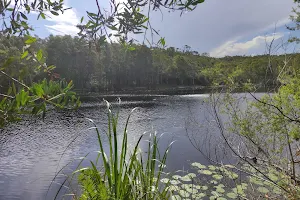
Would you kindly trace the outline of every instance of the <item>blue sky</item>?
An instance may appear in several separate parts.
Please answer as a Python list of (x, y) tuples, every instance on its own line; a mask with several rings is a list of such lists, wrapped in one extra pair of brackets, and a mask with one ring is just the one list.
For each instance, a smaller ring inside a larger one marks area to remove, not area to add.
[[(211, 0), (207, 0), (192, 12), (186, 13), (181, 16), (179, 12), (168, 12), (166, 9), (161, 12), (151, 12), (151, 22), (154, 28), (159, 31), (160, 35), (165, 37), (168, 46), (173, 46), (181, 48), (185, 45), (191, 46), (193, 50), (200, 52), (209, 52), (211, 56), (220, 57), (228, 55), (247, 55), (264, 54), (266, 41), (270, 42), (274, 37), (276, 44), (282, 44), (292, 34), (298, 33), (290, 33), (284, 26), (290, 23), (289, 17), (292, 9), (295, 5), (292, 0)], [(65, 4), (73, 9), (66, 11), (64, 15), (45, 20), (36, 21), (36, 16), (31, 16), (30, 18), (35, 29), (35, 33), (41, 37), (46, 37), (50, 34), (61, 35), (67, 34), (76, 35), (77, 31), (75, 27), (87, 10), (92, 12), (96, 10), (96, 5), (94, 0), (67, 0)], [(100, 6), (104, 7), (108, 6), (107, 0), (100, 0)], [(294, 51), (294, 46), (289, 44), (289, 52)], [(140, 36), (134, 36), (139, 40)], [(274, 32), (276, 26), (276, 32)]]

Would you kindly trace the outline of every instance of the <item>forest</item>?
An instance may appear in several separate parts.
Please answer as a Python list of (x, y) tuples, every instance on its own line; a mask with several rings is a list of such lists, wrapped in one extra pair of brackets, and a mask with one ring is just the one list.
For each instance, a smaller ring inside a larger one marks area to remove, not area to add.
[[(228, 56), (221, 58), (210, 57), (208, 53), (199, 53), (187, 45), (182, 48), (168, 47), (169, 48), (149, 47), (145, 45), (133, 44), (130, 46), (124, 46), (118, 43), (105, 43), (99, 47), (90, 45), (89, 41), (78, 37), (64, 36), (55, 36), (51, 35), (44, 39), (39, 38), (30, 48), (31, 52), (36, 52), (40, 51), (44, 60), (53, 70), (50, 79), (63, 79), (68, 81), (72, 80), (76, 91), (81, 92), (118, 92), (137, 89), (159, 90), (165, 88), (174, 88), (182, 86), (199, 86), (204, 87), (225, 85), (228, 80), (237, 83), (243, 83), (250, 82), (258, 86), (258, 88), (268, 88), (276, 86), (276, 78), (280, 72), (284, 64), (285, 57), (288, 56), (289, 60), (290, 69), (296, 69), (299, 64), (300, 54), (278, 55), (236, 56)], [(30, 60), (30, 56), (22, 58), (24, 50), (24, 42), (26, 38), (22, 37), (10, 37), (0, 36), (0, 42), (1, 56), (0, 60), (4, 63), (9, 58), (13, 58), (9, 64), (8, 73), (15, 77), (25, 78), (25, 83), (30, 83), (40, 80), (44, 77), (48, 77), (47, 74), (35, 73), (37, 63)], [(4, 75), (0, 73), (0, 83), (1, 91), (6, 91), (12, 82)]]

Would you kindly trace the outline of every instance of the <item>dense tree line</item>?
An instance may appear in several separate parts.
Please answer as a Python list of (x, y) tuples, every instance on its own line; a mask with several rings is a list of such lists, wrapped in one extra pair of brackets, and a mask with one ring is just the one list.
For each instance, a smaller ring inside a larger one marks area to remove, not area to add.
[[(238, 56), (218, 58), (211, 57), (206, 53), (200, 54), (187, 45), (181, 49), (172, 47), (166, 48), (150, 48), (144, 45), (138, 45), (124, 46), (118, 43), (105, 43), (99, 47), (92, 45), (87, 41), (78, 37), (64, 36), (55, 36), (51, 35), (44, 39), (39, 39), (30, 47), (33, 52), (40, 47), (43, 51), (44, 59), (48, 66), (55, 66), (54, 72), (49, 79), (54, 79), (59, 77), (68, 81), (72, 80), (77, 90), (87, 92), (120, 91), (128, 89), (137, 88), (157, 89), (180, 86), (201, 86), (222, 85), (229, 81), (243, 83), (250, 81), (261, 86), (274, 84), (278, 75), (283, 67), (288, 68), (297, 68), (300, 58), (299, 54), (289, 54), (290, 66), (284, 66), (284, 56), (271, 56), (266, 55), (254, 56)], [(7, 68), (7, 72), (16, 78), (21, 78), (26, 82), (34, 82), (47, 76), (39, 73), (35, 75), (36, 63), (32, 63), (29, 58), (21, 59), (24, 46), (24, 38), (18, 37), (0, 37), (0, 58), (2, 63), (11, 57), (20, 58), (10, 63), (5, 63), (11, 65)], [(8, 87), (10, 82), (1, 74), (0, 83), (2, 89)], [(23, 73), (25, 77), (20, 77)]]

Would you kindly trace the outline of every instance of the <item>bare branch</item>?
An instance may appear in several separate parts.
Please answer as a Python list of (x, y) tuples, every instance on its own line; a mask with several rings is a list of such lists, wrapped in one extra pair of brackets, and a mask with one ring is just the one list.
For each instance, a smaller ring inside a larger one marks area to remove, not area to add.
[(7, 98), (14, 99), (15, 97), (9, 95), (1, 94), (0, 92), (0, 96)]
[(28, 90), (30, 90), (30, 88), (26, 85), (18, 80), (12, 77), (6, 73), (4, 71), (0, 70), (1, 73), (8, 77), (8, 78), (21, 85)]

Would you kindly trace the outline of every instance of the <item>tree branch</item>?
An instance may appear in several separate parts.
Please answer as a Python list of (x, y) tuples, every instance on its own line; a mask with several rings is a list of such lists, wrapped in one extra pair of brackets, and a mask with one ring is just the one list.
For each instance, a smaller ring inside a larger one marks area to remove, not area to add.
[(273, 104), (272, 104), (262, 101), (254, 96), (250, 91), (249, 93), (254, 99), (260, 103), (262, 103), (262, 104), (270, 106), (274, 108), (279, 111), (280, 114), (289, 120), (289, 121), (294, 122), (300, 123), (300, 120), (298, 119), (292, 119), (292, 118), (288, 116), (284, 113), (283, 112), (279, 107)]
[(18, 80), (10, 76), (6, 73), (4, 71), (0, 70), (0, 72), (6, 76), (10, 79), (21, 85), (27, 89), (28, 90), (30, 90), (30, 88), (26, 85)]
[(14, 97), (9, 95), (1, 94), (0, 92), (0, 96), (12, 99), (16, 98)]

